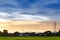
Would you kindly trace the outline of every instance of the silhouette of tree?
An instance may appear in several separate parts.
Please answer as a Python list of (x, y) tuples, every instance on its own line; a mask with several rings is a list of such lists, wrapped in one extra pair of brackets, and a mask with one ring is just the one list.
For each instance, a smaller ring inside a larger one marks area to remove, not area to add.
[(8, 33), (8, 30), (4, 29), (6, 30), (3, 30), (3, 32), (0, 31), (0, 36), (20, 36), (22, 34), (24, 36), (60, 36), (60, 29), (59, 31), (55, 33), (56, 32), (47, 31), (43, 33), (39, 33), (31, 32), (33, 33), (28, 32), (24, 33), (21, 33), (17, 31), (13, 33)]
[(58, 32), (58, 36), (60, 36), (60, 29)]
[(14, 31), (14, 36), (19, 36), (19, 32), (17, 30), (15, 33)]
[(51, 36), (52, 31), (51, 33), (51, 31), (46, 31), (45, 33), (44, 31), (44, 36)]
[(7, 36), (8, 34), (8, 30), (4, 29), (3, 32), (3, 36)]
[(2, 36), (2, 32), (0, 30), (0, 36)]

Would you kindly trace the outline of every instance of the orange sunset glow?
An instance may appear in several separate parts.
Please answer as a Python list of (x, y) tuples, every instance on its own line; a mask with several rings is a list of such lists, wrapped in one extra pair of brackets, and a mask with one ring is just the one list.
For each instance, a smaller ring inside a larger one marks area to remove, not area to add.
[[(6, 29), (10, 32), (16, 32), (14, 31), (24, 32), (43, 32), (48, 30), (53, 31), (54, 31), (54, 22), (52, 21), (13, 21), (5, 19), (2, 20), (1, 18), (0, 21), (1, 19), (0, 26), (0, 31), (4, 30), (5, 29)], [(60, 22), (58, 21), (57, 20), (57, 25), (56, 30), (58, 31), (60, 29), (59, 25), (60, 27)], [(22, 30), (23, 27), (23, 31)]]

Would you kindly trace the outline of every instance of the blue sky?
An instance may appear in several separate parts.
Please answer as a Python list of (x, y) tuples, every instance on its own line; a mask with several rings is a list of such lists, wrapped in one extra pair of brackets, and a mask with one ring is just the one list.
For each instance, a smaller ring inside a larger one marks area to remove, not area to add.
[(60, 0), (0, 0), (0, 18), (4, 18), (12, 20), (60, 20)]

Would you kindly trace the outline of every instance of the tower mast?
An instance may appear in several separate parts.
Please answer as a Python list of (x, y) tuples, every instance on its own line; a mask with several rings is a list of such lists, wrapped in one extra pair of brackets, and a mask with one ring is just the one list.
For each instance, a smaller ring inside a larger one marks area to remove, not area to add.
[(54, 21), (54, 32), (56, 32), (56, 21)]

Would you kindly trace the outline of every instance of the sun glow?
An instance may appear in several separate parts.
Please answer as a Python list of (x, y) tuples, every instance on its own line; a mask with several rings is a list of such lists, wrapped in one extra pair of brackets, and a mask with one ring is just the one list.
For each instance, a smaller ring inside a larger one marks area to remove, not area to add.
[(0, 28), (0, 31), (3, 31), (4, 29), (5, 28)]
[(10, 22), (10, 20), (5, 19), (1, 19), (0, 17), (0, 22)]

